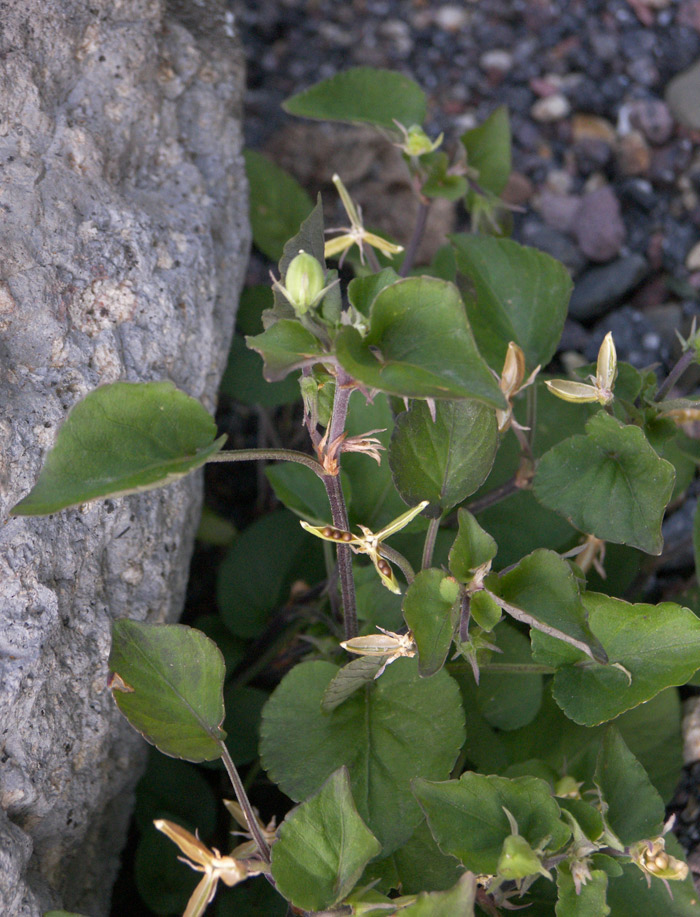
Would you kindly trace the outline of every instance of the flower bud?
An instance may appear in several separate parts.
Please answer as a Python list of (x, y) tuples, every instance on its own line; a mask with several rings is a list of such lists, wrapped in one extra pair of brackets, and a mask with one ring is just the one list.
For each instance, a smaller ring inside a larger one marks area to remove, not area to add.
[(420, 126), (415, 124), (406, 128), (402, 125), (399, 126), (404, 136), (403, 142), (399, 146), (407, 156), (416, 157), (432, 152), (441, 145), (443, 138), (442, 132), (435, 141), (431, 141)]
[(323, 268), (316, 258), (302, 250), (293, 258), (288, 267), (285, 278), (285, 287), (290, 299), (291, 304), (299, 315), (303, 315), (314, 305), (324, 288), (325, 276)]
[(539, 857), (524, 837), (513, 833), (504, 840), (498, 863), (498, 874), (502, 879), (519, 880), (535, 874), (541, 874), (551, 879), (550, 875), (543, 866)]

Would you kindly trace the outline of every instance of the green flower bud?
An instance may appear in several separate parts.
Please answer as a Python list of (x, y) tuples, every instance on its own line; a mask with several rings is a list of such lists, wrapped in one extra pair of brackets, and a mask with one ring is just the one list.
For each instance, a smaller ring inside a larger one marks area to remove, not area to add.
[(399, 126), (404, 136), (403, 141), (399, 146), (407, 156), (416, 157), (432, 152), (441, 145), (443, 138), (443, 133), (433, 142), (429, 138), (420, 126), (415, 124), (406, 128), (399, 124)]
[(525, 878), (534, 874), (540, 874), (552, 878), (543, 866), (539, 857), (524, 837), (515, 834), (507, 837), (504, 841), (498, 864), (498, 876), (504, 879), (516, 880)]
[(285, 287), (291, 303), (298, 315), (304, 315), (316, 302), (324, 288), (325, 276), (323, 268), (316, 258), (301, 250), (298, 255), (293, 258), (287, 269), (285, 280)]

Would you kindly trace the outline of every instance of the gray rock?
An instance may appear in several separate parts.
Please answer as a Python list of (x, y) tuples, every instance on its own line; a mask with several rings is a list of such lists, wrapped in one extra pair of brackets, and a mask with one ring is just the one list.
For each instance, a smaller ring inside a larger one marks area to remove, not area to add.
[(609, 311), (628, 293), (638, 285), (648, 272), (648, 264), (642, 256), (635, 253), (619, 259), (607, 265), (588, 269), (577, 280), (571, 299), (569, 313), (571, 317), (580, 321), (587, 321), (604, 314)]
[(576, 246), (562, 233), (535, 220), (528, 220), (523, 225), (520, 232), (521, 238), (523, 243), (545, 252), (563, 263), (574, 276), (585, 266), (586, 260)]
[(681, 124), (695, 130), (700, 129), (700, 61), (697, 61), (694, 65), (677, 76), (668, 84), (665, 94), (666, 101), (675, 119)]
[(9, 509), (30, 489), (67, 410), (95, 386), (116, 380), (169, 379), (212, 409), (229, 343), (249, 242), (240, 127), (242, 60), (225, 0), (90, 0), (13, 0), (3, 4), (0, 65), (3, 117), (0, 139), (3, 214), (0, 283), (0, 798), (0, 915), (37, 917), (51, 906), (105, 916), (146, 745), (119, 714), (107, 686), (111, 621), (122, 616), (151, 621), (175, 621), (181, 610), (201, 496), (201, 479), (196, 475), (163, 490), (91, 504), (41, 519), (9, 518)]
[(575, 236), (582, 251), (591, 261), (602, 262), (609, 261), (618, 255), (624, 242), (626, 233), (624, 224), (621, 217), (619, 203), (612, 188), (605, 186), (584, 195), (576, 215)]

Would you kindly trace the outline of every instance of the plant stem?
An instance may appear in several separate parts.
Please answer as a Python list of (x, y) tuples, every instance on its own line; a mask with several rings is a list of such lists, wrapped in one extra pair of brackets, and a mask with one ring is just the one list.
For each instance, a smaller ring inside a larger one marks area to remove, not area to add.
[(378, 273), (381, 269), (379, 262), (375, 253), (371, 246), (367, 246), (365, 250), (366, 257), (369, 264), (371, 268), (374, 273)]
[(424, 543), (424, 547), (421, 564), (421, 569), (426, 569), (430, 567), (432, 560), (435, 544), (436, 536), (439, 528), (440, 518), (431, 518)]
[(422, 198), (420, 198), (416, 221), (412, 236), (407, 246), (403, 262), (398, 272), (399, 276), (406, 277), (413, 266), (418, 248), (423, 237), (427, 221), (430, 206), (430, 202)]
[(517, 675), (526, 674), (555, 674), (557, 670), (553, 667), (542, 664), (530, 664), (524, 663), (520, 664), (514, 663), (486, 663), (479, 666), (482, 672), (487, 671), (502, 674), (512, 674)]
[(499, 487), (488, 493), (482, 497), (467, 504), (466, 508), (471, 514), (475, 515), (507, 498), (521, 489), (516, 482), (516, 477), (514, 476)]
[(415, 574), (411, 565), (407, 559), (399, 552), (382, 543), (379, 550), (381, 556), (395, 564), (403, 573), (409, 586), (415, 578)]
[(537, 387), (533, 384), (528, 388), (526, 393), (527, 413), (526, 424), (528, 428), (527, 436), (531, 457), (534, 449), (536, 427), (537, 411)]
[(667, 395), (683, 373), (695, 361), (696, 357), (695, 349), (692, 347), (684, 353), (670, 371), (666, 379), (659, 388), (654, 400), (658, 402), (662, 401)]
[(261, 857), (268, 865), (270, 861), (270, 848), (261, 832), (251, 804), (246, 793), (242, 780), (224, 742), (221, 741), (222, 758), (233, 788), (236, 799), (244, 813), (251, 836), (256, 843)]
[[(343, 618), (346, 641), (358, 634), (355, 587), (352, 569), (352, 553), (348, 545), (338, 544), (337, 549), (338, 569), (343, 605)], [(345, 429), (349, 399), (352, 392), (352, 379), (340, 368), (336, 378), (335, 394), (332, 413), (327, 432), (326, 442), (330, 445), (342, 435)], [(339, 474), (335, 475), (322, 474), (322, 478), (329, 500), (334, 526), (339, 529), (348, 530), (347, 510)], [(340, 466), (340, 450), (337, 457)]]
[(300, 451), (283, 449), (251, 449), (247, 450), (221, 451), (208, 458), (206, 463), (264, 460), (279, 460), (294, 461), (305, 465), (310, 468), (322, 479), (326, 477), (324, 469), (316, 459), (309, 455)]

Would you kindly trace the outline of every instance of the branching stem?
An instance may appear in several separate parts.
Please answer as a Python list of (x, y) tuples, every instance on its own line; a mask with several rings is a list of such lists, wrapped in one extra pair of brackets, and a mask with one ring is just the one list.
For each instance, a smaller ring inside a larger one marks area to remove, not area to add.
[[(358, 632), (355, 587), (352, 569), (352, 553), (347, 545), (337, 544), (338, 571), (342, 597), (344, 627), (346, 640), (352, 639)], [(350, 395), (352, 391), (352, 379), (341, 369), (337, 373), (333, 409), (328, 429), (327, 441), (330, 445), (344, 432)], [(339, 473), (335, 475), (322, 474), (322, 478), (329, 500), (334, 527), (344, 530), (348, 530), (348, 516)], [(340, 452), (337, 460), (340, 464)]]
[(254, 812), (237, 769), (224, 742), (220, 741), (220, 745), (222, 753), (222, 758), (233, 788), (235, 796), (245, 816), (251, 837), (256, 842), (261, 857), (268, 865), (270, 861), (270, 847), (262, 834)]
[(691, 346), (679, 359), (670, 371), (666, 379), (659, 388), (654, 400), (657, 402), (663, 401), (672, 388), (681, 376), (686, 370), (696, 359), (695, 349)]
[(430, 567), (432, 560), (435, 544), (436, 537), (440, 523), (440, 519), (431, 518), (425, 539), (421, 565), (421, 569), (426, 569)]
[(250, 449), (248, 450), (220, 451), (207, 459), (207, 463), (218, 462), (225, 462), (267, 460), (282, 460), (298, 462), (310, 468), (322, 479), (326, 476), (323, 468), (319, 462), (311, 456), (300, 451), (284, 449)]
[(416, 220), (413, 232), (405, 253), (404, 259), (398, 273), (402, 277), (406, 277), (413, 266), (418, 249), (424, 234), (431, 202), (421, 197), (419, 203)]

